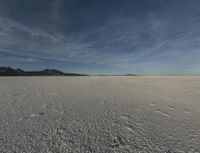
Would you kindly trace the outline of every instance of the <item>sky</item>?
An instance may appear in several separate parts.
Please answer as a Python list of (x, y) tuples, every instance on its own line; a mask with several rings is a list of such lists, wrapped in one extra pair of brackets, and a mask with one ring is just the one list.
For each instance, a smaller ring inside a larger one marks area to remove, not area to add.
[(0, 0), (0, 66), (10, 66), (14, 68), (21, 68), (27, 70), (39, 70), (47, 68), (52, 68), (61, 70), (65, 72), (73, 72), (93, 74), (124, 74), (128, 73), (146, 75), (200, 75), (200, 1), (198, 0)]

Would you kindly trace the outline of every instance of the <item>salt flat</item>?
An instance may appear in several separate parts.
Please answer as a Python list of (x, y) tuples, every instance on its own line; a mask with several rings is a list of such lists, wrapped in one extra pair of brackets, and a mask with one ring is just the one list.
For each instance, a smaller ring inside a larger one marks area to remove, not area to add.
[(111, 152), (124, 153), (128, 152), (133, 153), (200, 153), (200, 77), (116, 77), (97, 77), (0, 77), (0, 153), (70, 153)]

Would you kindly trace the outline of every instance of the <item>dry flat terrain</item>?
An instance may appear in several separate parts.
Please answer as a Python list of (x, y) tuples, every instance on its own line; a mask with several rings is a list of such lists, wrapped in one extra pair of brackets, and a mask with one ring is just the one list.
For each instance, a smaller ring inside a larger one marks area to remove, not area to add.
[(6, 77), (0, 77), (0, 153), (89, 153), (91, 152), (108, 153), (112, 152), (123, 153), (200, 153), (200, 77)]

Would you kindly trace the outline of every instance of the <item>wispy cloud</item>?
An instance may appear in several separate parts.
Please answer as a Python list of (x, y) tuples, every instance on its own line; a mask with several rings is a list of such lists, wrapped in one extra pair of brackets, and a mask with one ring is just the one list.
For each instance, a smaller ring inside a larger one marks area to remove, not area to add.
[[(114, 1), (105, 3), (89, 1), (79, 2), (57, 0), (47, 4), (42, 0), (40, 5), (32, 1), (28, 2), (27, 8), (34, 4), (35, 8), (38, 12), (30, 11), (26, 15), (24, 10), (13, 1), (16, 11), (19, 15), (23, 14), (23, 20), (16, 15), (4, 15), (8, 12), (4, 10), (0, 10), (0, 55), (6, 54), (21, 63), (26, 62), (48, 61), (69, 62), (80, 63), (78, 64), (102, 65), (119, 71), (149, 73), (165, 72), (168, 73), (180, 70), (190, 72), (191, 69), (197, 70), (196, 66), (199, 66), (200, 56), (199, 46), (200, 36), (200, 12), (198, 7), (199, 1), (175, 1), (171, 2), (155, 0), (156, 1), (130, 1), (124, 2)], [(12, 7), (7, 3), (1, 3), (9, 11)], [(0, 56), (0, 59), (6, 61), (5, 56)], [(32, 6), (29, 10), (33, 9)], [(46, 9), (43, 8), (45, 5)]]

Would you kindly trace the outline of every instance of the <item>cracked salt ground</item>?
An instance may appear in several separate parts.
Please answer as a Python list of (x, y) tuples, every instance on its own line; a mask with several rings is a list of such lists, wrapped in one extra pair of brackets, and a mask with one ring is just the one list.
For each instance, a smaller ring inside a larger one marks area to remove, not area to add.
[[(15, 78), (0, 78), (0, 113), (0, 152), (4, 153), (11, 152), (19, 153), (24, 152), (65, 153), (65, 152), (76, 153), (98, 153), (105, 152), (126, 153), (130, 152), (141, 153), (200, 153), (200, 119), (199, 113), (200, 105), (199, 103), (200, 95), (196, 93), (200, 91), (200, 77), (192, 77), (36, 77), (19, 77)], [(9, 85), (4, 82), (9, 81)]]

